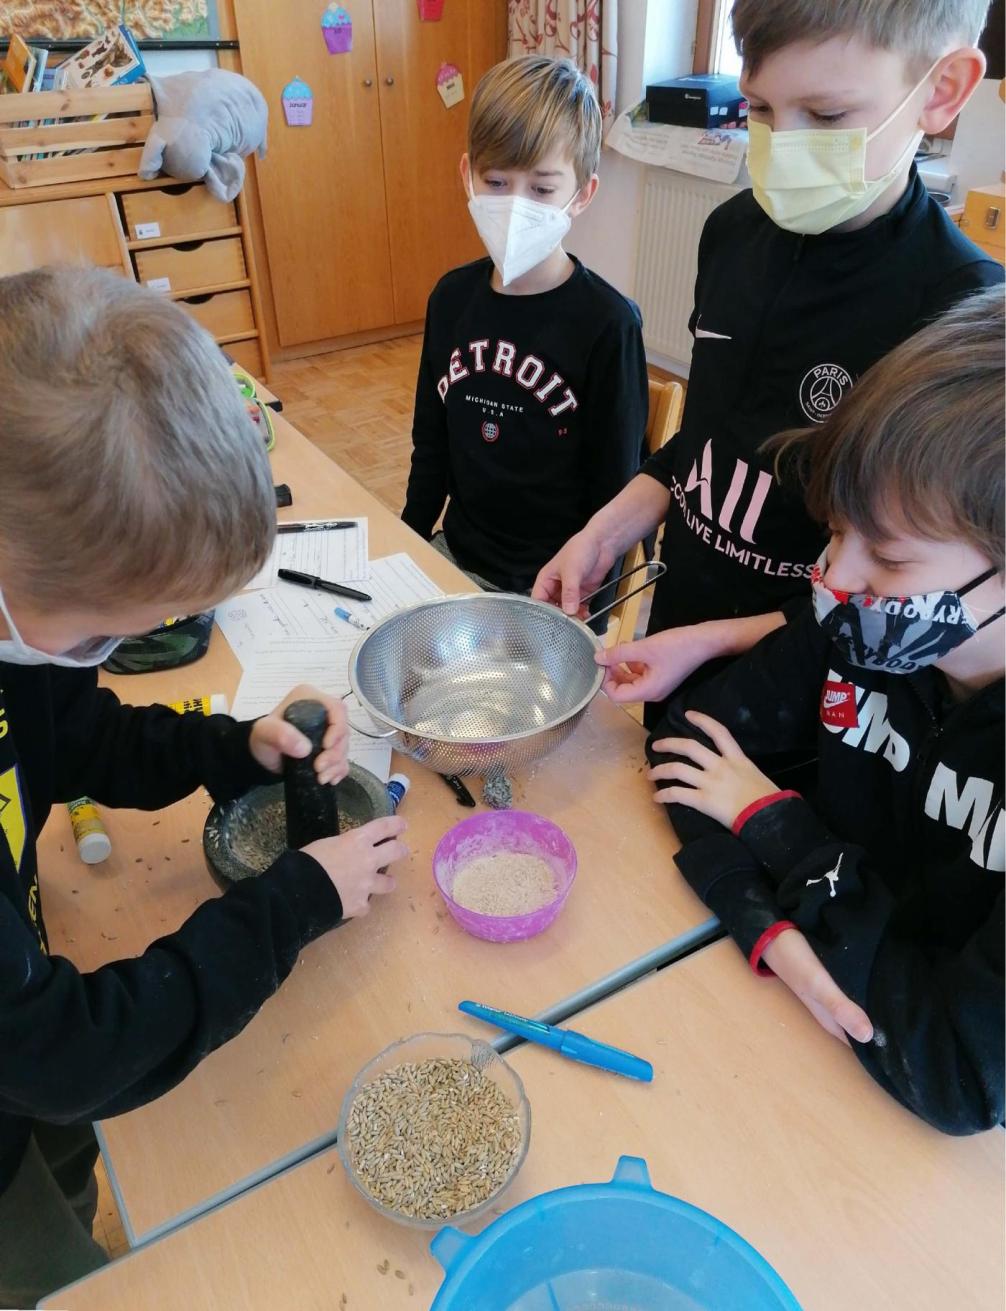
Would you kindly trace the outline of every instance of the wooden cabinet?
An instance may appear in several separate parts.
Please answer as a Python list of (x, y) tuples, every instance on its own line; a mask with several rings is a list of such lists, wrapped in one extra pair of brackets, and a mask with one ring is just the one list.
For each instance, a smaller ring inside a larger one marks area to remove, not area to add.
[(126, 273), (130, 272), (128, 258), (119, 226), (113, 198), (103, 195), (0, 207), (0, 276), (15, 274), (49, 263), (88, 263)]
[(114, 269), (171, 297), (211, 332), (223, 349), (256, 376), (267, 377), (269, 364), (244, 194), (231, 204), (215, 201), (201, 184), (174, 184), (168, 178), (147, 182), (123, 176), (12, 191), (0, 182), (0, 276), (55, 262), (84, 262)]
[[(277, 5), (271, 0), (234, 0), (243, 71), (267, 96), (271, 120), (268, 155), (256, 166), (267, 262), (280, 347), (288, 348), (422, 319), (430, 290), (443, 272), (484, 252), (468, 213), (457, 166), (465, 145), (470, 97), (481, 74), (505, 55), (506, 6), (503, 0), (447, 0), (440, 22), (420, 22), (416, 0), (362, 0), (351, 6), (354, 46), (349, 54), (329, 55), (319, 26), (322, 7)], [(288, 128), (280, 107), (283, 88), (294, 76), (306, 81), (314, 93), (312, 126)], [(442, 63), (456, 64), (463, 76), (466, 100), (446, 110), (435, 84)]]
[(1006, 264), (1006, 187), (1002, 183), (969, 190), (960, 222), (961, 229), (992, 258)]

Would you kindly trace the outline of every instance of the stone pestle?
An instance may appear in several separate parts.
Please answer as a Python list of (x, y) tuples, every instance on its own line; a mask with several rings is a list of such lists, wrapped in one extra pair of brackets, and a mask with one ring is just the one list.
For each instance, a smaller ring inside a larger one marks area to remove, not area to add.
[(284, 757), (283, 770), (287, 841), (289, 849), (298, 850), (317, 839), (339, 835), (339, 826), (336, 790), (332, 785), (319, 783), (313, 764), (321, 750), (328, 721), (326, 709), (320, 702), (309, 700), (298, 700), (286, 708), (283, 717), (310, 740), (312, 750), (306, 758)]

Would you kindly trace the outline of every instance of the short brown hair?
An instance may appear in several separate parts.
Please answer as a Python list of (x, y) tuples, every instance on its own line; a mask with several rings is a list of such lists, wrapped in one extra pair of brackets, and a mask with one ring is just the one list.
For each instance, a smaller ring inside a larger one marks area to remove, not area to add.
[(897, 527), (892, 512), (915, 534), (935, 541), (964, 540), (982, 551), (1002, 573), (1004, 565), (1004, 311), (1003, 288), (995, 287), (973, 294), (876, 363), (821, 427), (780, 434), (766, 445), (777, 452), (777, 467), (803, 484), (809, 514), (820, 522), (846, 522), (872, 541), (884, 540)]
[(173, 302), (120, 276), (96, 269), (47, 267), (0, 279), (0, 583), (13, 584), (38, 603), (99, 606), (227, 595), (249, 579), (268, 555), (275, 534), (275, 502), (268, 458), (224, 358), (210, 335)]
[(487, 71), (477, 85), (472, 101), (468, 133), (468, 152), (472, 169), (531, 169), (555, 146), (565, 146), (571, 156), (579, 188), (585, 186), (598, 167), (601, 147), (602, 117), (592, 82), (569, 60), (534, 55), (499, 63)]
[(976, 44), (984, 27), (990, 0), (736, 0), (731, 17), (734, 39), (746, 73), (753, 75), (767, 57), (796, 42), (822, 43), (834, 37), (857, 37), (876, 48), (903, 52), (912, 70), (922, 74), (936, 59), (958, 44)]

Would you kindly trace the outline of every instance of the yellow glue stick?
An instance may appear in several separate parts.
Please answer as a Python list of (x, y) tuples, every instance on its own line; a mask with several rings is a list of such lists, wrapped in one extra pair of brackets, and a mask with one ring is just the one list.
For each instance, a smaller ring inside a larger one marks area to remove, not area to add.
[(180, 714), (195, 713), (208, 716), (213, 714), (228, 713), (228, 705), (226, 695), (219, 693), (214, 695), (187, 699), (169, 703), (169, 708)]
[(111, 843), (95, 805), (87, 796), (68, 803), (68, 808), (74, 838), (77, 844), (80, 858), (87, 864), (96, 864), (106, 859), (111, 854)]

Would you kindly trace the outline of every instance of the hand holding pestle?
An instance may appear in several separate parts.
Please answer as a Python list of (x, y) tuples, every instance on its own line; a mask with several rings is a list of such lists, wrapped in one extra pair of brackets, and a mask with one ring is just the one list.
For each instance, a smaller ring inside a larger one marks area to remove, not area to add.
[(299, 700), (288, 705), (283, 717), (310, 740), (312, 749), (307, 757), (284, 757), (283, 765), (287, 842), (289, 849), (298, 850), (318, 839), (337, 836), (340, 831), (335, 787), (318, 782), (314, 763), (323, 746), (323, 740), (328, 724), (327, 711), (319, 701)]

